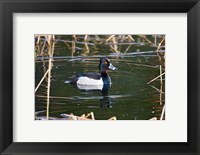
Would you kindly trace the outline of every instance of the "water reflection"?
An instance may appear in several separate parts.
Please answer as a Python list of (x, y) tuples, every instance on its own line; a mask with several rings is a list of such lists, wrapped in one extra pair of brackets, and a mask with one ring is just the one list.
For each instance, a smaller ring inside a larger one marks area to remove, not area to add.
[(111, 84), (107, 85), (109, 84), (106, 85), (105, 83), (104, 86), (102, 90), (101, 91), (102, 97), (104, 98), (100, 99), (100, 107), (101, 109), (105, 107), (110, 108), (112, 108), (112, 99), (108, 94), (109, 89), (111, 88)]
[[(108, 107), (106, 108), (112, 108), (112, 99), (110, 95), (109, 97), (109, 93), (108, 93), (111, 87), (111, 83), (105, 83), (102, 85), (83, 85), (79, 84), (75, 85), (74, 83), (70, 83), (70, 81), (65, 81), (65, 83), (69, 83), (70, 84), (81, 91), (82, 92), (87, 92), (89, 94), (94, 94), (92, 93), (97, 92), (101, 93), (102, 97), (99, 97), (100, 108)], [(94, 98), (98, 98), (97, 96)]]

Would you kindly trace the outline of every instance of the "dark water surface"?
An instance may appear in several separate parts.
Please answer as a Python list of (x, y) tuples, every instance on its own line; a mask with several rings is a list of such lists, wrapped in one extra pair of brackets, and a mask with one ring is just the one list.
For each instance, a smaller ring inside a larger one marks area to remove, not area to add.
[[(155, 53), (144, 54), (132, 54), (120, 56), (116, 54), (111, 54), (111, 52), (105, 52), (107, 47), (96, 47), (91, 54), (85, 54), (77, 52), (72, 58), (71, 53), (64, 47), (58, 44), (55, 48), (53, 63), (51, 74), (50, 101), (50, 109), (49, 113), (50, 117), (61, 117), (60, 115), (64, 113), (78, 115), (86, 114), (93, 111), (96, 119), (101, 120), (105, 120), (115, 116), (119, 120), (146, 120), (155, 117), (159, 117), (161, 113), (160, 102), (159, 103), (160, 96), (159, 92), (150, 85), (146, 83), (160, 74), (158, 58)], [(111, 87), (107, 95), (102, 95), (101, 91), (88, 91), (80, 90), (73, 86), (65, 82), (72, 76), (79, 73), (88, 72), (98, 72), (99, 57), (107, 55), (114, 66), (119, 69), (115, 71), (108, 71), (112, 81)], [(47, 78), (46, 78), (36, 93), (35, 102), (35, 112), (46, 110)], [(48, 59), (36, 59), (35, 68), (36, 75), (35, 73), (36, 87), (48, 67)], [(160, 85), (160, 81), (158, 80), (151, 84), (159, 89)], [(149, 47), (146, 51), (151, 51), (153, 47)], [(45, 113), (38, 114), (45, 116)]]

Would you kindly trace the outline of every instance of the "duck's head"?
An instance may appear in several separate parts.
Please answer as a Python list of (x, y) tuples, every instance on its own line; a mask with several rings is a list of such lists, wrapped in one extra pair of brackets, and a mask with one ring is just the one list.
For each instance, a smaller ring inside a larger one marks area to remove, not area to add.
[(109, 59), (107, 57), (103, 57), (100, 59), (99, 68), (100, 72), (103, 73), (107, 73), (108, 71), (108, 69), (115, 70), (117, 70), (117, 68), (113, 66)]

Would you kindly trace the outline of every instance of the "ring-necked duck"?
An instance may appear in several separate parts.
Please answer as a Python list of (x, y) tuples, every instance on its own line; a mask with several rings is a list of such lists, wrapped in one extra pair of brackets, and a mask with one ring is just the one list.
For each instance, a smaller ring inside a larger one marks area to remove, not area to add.
[(108, 69), (114, 70), (118, 69), (112, 65), (110, 61), (107, 57), (102, 57), (101, 59), (100, 57), (99, 69), (99, 73), (83, 73), (76, 75), (71, 78), (70, 83), (76, 85), (79, 89), (84, 90), (101, 90), (106, 86), (111, 85), (111, 79), (108, 74)]

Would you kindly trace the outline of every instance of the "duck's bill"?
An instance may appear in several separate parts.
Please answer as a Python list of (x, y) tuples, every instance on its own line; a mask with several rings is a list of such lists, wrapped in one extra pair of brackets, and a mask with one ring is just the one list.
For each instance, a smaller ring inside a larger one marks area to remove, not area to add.
[(109, 69), (113, 70), (117, 70), (116, 66), (115, 68), (110, 62)]

